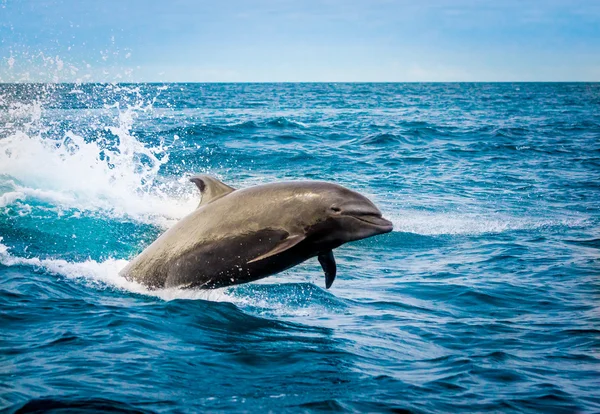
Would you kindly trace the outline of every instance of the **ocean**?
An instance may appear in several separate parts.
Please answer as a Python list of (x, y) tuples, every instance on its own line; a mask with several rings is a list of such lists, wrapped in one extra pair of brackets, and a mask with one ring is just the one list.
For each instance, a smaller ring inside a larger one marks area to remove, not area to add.
[[(600, 83), (372, 83), (230, 84), (0, 84), (0, 409), (13, 413), (39, 410), (125, 412), (457, 412), (574, 413), (600, 410)], [(187, 178), (198, 173), (211, 174), (235, 188), (286, 180), (327, 180), (367, 195), (395, 225), (393, 232), (337, 248), (338, 276), (330, 291), (324, 288), (324, 275), (316, 259), (255, 283), (208, 291), (170, 289), (150, 290), (118, 276), (118, 271), (155, 238), (196, 207), (201, 196)]]

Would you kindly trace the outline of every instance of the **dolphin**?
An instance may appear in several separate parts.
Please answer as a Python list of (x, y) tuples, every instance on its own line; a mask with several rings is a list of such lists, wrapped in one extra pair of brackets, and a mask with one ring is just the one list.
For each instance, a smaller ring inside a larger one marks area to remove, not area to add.
[(326, 289), (330, 288), (336, 276), (336, 265), (332, 250), (346, 243), (393, 231), (393, 224), (382, 217), (380, 210), (363, 195), (333, 183), (314, 181), (277, 182), (240, 189), (235, 189), (208, 175), (197, 175), (190, 179), (201, 191), (201, 201), (197, 208), (166, 231), (123, 269), (120, 275), (151, 288), (187, 288), (210, 289), (250, 282), (281, 272), (316, 256), (324, 271)]

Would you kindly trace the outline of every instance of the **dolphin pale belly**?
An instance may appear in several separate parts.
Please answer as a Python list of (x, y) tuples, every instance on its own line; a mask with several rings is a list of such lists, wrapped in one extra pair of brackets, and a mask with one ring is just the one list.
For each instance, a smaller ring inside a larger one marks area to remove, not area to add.
[(174, 287), (210, 289), (254, 281), (288, 269), (312, 257), (317, 257), (325, 273), (327, 289), (331, 286), (336, 276), (336, 265), (332, 250), (345, 243), (392, 231), (392, 223), (383, 218), (376, 206), (364, 196), (336, 184), (307, 181), (272, 183), (237, 190), (206, 174), (191, 178), (201, 191), (202, 198), (198, 208), (170, 228), (127, 265), (119, 274), (152, 288)]

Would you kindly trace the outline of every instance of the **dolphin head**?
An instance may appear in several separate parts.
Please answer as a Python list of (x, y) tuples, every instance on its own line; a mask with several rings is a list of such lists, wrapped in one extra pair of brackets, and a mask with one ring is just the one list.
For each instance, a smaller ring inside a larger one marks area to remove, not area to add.
[(366, 197), (356, 192), (346, 189), (344, 189), (331, 197), (328, 214), (330, 220), (337, 223), (337, 232), (344, 242), (359, 240), (381, 234), (387, 233), (392, 231), (393, 227), (392, 223), (388, 220), (382, 217), (381, 211)]
[(318, 239), (319, 244), (331, 245), (336, 247), (342, 244), (390, 232), (393, 228), (393, 224), (388, 220), (382, 217), (381, 211), (366, 197), (356, 192), (335, 184), (324, 183), (319, 190), (318, 212), (313, 217), (317, 220), (309, 232), (313, 234), (313, 239)]

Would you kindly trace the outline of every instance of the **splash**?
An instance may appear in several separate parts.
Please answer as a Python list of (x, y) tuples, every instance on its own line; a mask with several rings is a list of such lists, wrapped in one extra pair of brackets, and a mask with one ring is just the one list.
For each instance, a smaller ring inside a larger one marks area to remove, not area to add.
[[(137, 140), (132, 131), (137, 113), (145, 109), (141, 101), (124, 109), (120, 108), (118, 103), (104, 109), (105, 114), (113, 116), (113, 121), (90, 130), (93, 137), (85, 137), (70, 130), (58, 135), (49, 133), (42, 116), (42, 108), (39, 103), (13, 105), (9, 112), (9, 118), (16, 127), (4, 138), (0, 140), (0, 192), (0, 207), (19, 201), (34, 200), (50, 203), (65, 209), (74, 208), (82, 211), (99, 212), (104, 215), (119, 218), (125, 217), (144, 222), (166, 226), (193, 210), (198, 197), (190, 186), (184, 183), (185, 177), (170, 178), (159, 175), (161, 167), (168, 162), (169, 147), (161, 143), (155, 147), (148, 146)], [(105, 132), (115, 140), (97, 138), (98, 132)]]
[(51, 259), (29, 258), (17, 256), (10, 253), (8, 246), (2, 244), (2, 237), (0, 237), (0, 264), (4, 266), (23, 266), (32, 268), (52, 275), (59, 276), (78, 281), (93, 288), (102, 289), (111, 288), (158, 298), (167, 301), (178, 299), (199, 299), (219, 302), (224, 301), (232, 302), (234, 298), (226, 293), (226, 289), (205, 290), (165, 289), (150, 290), (142, 285), (125, 279), (118, 273), (128, 264), (127, 260), (110, 259), (103, 261), (88, 260), (81, 262), (71, 262), (61, 259)]
[(13, 192), (7, 192), (1, 195), (0, 198), (0, 208), (14, 203), (25, 198), (25, 194), (21, 192), (17, 191)]
[(279, 316), (304, 316), (323, 313), (340, 305), (336, 302), (333, 306), (331, 296), (312, 284), (278, 278), (278, 282), (295, 282), (287, 285), (273, 284), (273, 280), (269, 281), (262, 280), (253, 283), (235, 287), (229, 287), (207, 290), (199, 290), (172, 288), (151, 290), (140, 284), (126, 279), (118, 274), (128, 264), (127, 260), (110, 259), (103, 261), (88, 260), (81, 262), (70, 262), (66, 260), (49, 258), (45, 259), (20, 257), (10, 253), (8, 246), (3, 244), (0, 236), (0, 265), (29, 267), (47, 274), (63, 277), (87, 287), (98, 290), (111, 289), (157, 298), (164, 301), (181, 300), (202, 300), (214, 302), (227, 302), (246, 307), (252, 307), (260, 313), (267, 313)]

